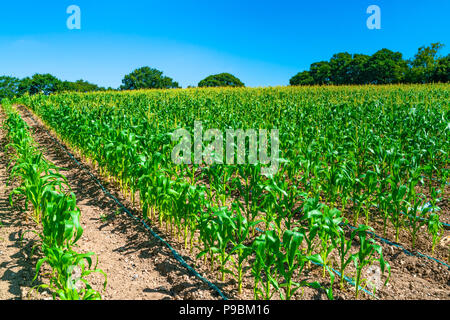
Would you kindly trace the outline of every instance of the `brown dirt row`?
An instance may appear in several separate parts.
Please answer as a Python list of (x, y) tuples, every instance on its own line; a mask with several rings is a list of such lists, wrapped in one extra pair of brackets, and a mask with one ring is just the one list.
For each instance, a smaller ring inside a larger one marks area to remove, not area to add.
[[(0, 300), (25, 299), (31, 287), (31, 281), (34, 276), (34, 265), (32, 260), (28, 258), (30, 246), (28, 245), (21, 246), (19, 240), (22, 234), (23, 230), (30, 228), (32, 224), (24, 222), (24, 214), (15, 208), (11, 208), (9, 201), (9, 194), (13, 187), (7, 185), (9, 174), (7, 168), (9, 161), (4, 149), (6, 144), (5, 133), (0, 127)], [(3, 121), (3, 114), (0, 109), (0, 121)]]

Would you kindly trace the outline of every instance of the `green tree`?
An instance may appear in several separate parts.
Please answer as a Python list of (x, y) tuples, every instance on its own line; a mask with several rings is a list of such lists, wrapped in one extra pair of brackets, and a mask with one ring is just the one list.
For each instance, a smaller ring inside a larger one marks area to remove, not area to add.
[(227, 73), (220, 73), (222, 74), (211, 75), (204, 79), (199, 82), (198, 87), (244, 87), (245, 85), (236, 77), (231, 74)]
[[(314, 81), (314, 84), (319, 84), (321, 85), (330, 83), (331, 69), (330, 63), (326, 61), (323, 61), (311, 64), (310, 69), (310, 74)], [(303, 79), (307, 82), (309, 81), (307, 75), (305, 74)]]
[(294, 86), (303, 85), (311, 85), (315, 84), (314, 78), (312, 76), (310, 71), (302, 71), (304, 72), (300, 72), (290, 79), (290, 85)]
[(20, 95), (27, 93), (31, 95), (38, 94), (42, 94), (47, 95), (58, 92), (61, 88), (62, 82), (51, 74), (36, 74), (31, 78), (27, 77), (27, 78), (21, 80), (18, 87), (18, 91)]
[(433, 73), (432, 80), (434, 82), (440, 82), (445, 83), (450, 82), (450, 54), (446, 56), (438, 59)]
[(366, 84), (370, 83), (370, 81), (367, 70), (370, 57), (369, 55), (361, 54), (353, 54), (353, 58), (348, 67), (349, 71), (350, 83), (353, 84)]
[(352, 59), (352, 55), (346, 52), (342, 52), (344, 53), (339, 53), (332, 56), (329, 63), (331, 70), (330, 79), (331, 83), (339, 85), (344, 84), (351, 84), (350, 66)]
[[(413, 60), (409, 61), (410, 67), (407, 77), (407, 82), (418, 83), (427, 83), (432, 82), (436, 71), (434, 70), (438, 67), (439, 61), (438, 52), (445, 46), (439, 42), (436, 43), (433, 43), (429, 46), (423, 46), (419, 48), (417, 54), (415, 55)], [(442, 64), (440, 67), (442, 68)]]
[(11, 99), (18, 95), (18, 90), (20, 82), (20, 79), (13, 77), (5, 76), (1, 76), (0, 79), (0, 101), (5, 98)]
[(408, 66), (406, 61), (402, 59), (402, 54), (399, 52), (394, 52), (385, 48), (378, 51), (370, 57), (367, 63), (367, 77), (368, 83), (377, 84), (388, 84), (399, 83), (403, 81), (408, 70)]
[(290, 85), (297, 85), (332, 84), (340, 85), (347, 84), (389, 84), (411, 82), (415, 83), (442, 82), (448, 82), (450, 75), (449, 69), (450, 60), (449, 56), (443, 57), (438, 57), (438, 52), (445, 46), (438, 42), (430, 45), (419, 48), (418, 52), (412, 60), (406, 61), (400, 52), (396, 52), (386, 49), (379, 50), (371, 56), (363, 54), (350, 54), (346, 52), (338, 53), (333, 55), (329, 62), (325, 61), (318, 62), (311, 64), (309, 71), (300, 72), (290, 79)]
[(66, 81), (62, 82), (60, 86), (58, 91), (83, 92), (104, 91), (105, 89), (98, 86), (98, 85), (90, 83), (86, 81), (82, 80), (77, 80), (76, 82), (72, 82)]
[(123, 85), (119, 88), (122, 90), (153, 89), (164, 89), (179, 88), (179, 84), (169, 77), (163, 76), (163, 72), (156, 69), (152, 68), (146, 66), (135, 70), (131, 74), (126, 75), (122, 81)]

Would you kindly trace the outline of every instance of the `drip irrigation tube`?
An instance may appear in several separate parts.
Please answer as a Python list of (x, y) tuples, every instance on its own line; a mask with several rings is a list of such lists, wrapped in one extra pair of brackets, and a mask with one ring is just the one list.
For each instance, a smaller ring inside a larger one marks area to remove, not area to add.
[[(436, 262), (445, 266), (450, 269), (450, 265), (446, 263), (435, 258), (429, 256), (418, 251), (414, 253), (413, 253), (409, 251), (399, 244), (395, 243), (376, 234), (372, 232), (367, 232), (377, 238), (381, 241), (393, 246), (397, 247), (410, 256), (423, 257)], [(347, 226), (353, 230), (357, 229), (357, 228), (349, 224), (347, 224), (341, 223), (341, 226)], [(445, 226), (447, 224), (441, 223)], [(352, 200), (354, 199), (349, 199)]]
[[(449, 265), (444, 262), (437, 259), (424, 254), (418, 251), (414, 253), (409, 251), (399, 244), (395, 243), (376, 234), (372, 232), (368, 231), (368, 233), (379, 239), (379, 240), (388, 244), (392, 246), (394, 246), (400, 249), (406, 254), (410, 256), (423, 257), (436, 262), (445, 266), (450, 269), (450, 265)], [(357, 229), (351, 225), (347, 224), (345, 225), (354, 230)]]
[[(359, 290), (360, 290), (364, 292), (378, 300), (379, 300), (379, 298), (369, 291), (365, 289), (360, 286), (359, 285)], [(348, 277), (344, 275), (344, 278), (347, 282), (353, 286), (356, 286), (356, 284), (353, 279)], [(341, 277), (341, 273), (338, 271), (332, 268), (331, 269), (332, 271), (336, 273), (339, 277)], [(322, 267), (324, 266), (322, 264), (314, 263), (313, 261), (313, 263)]]
[[(137, 217), (130, 212), (117, 198), (112, 195), (92, 173), (83, 165), (56, 139), (50, 134), (46, 128), (44, 128), (47, 135), (55, 142), (56, 142), (63, 151), (84, 171), (98, 184), (104, 193), (109, 197), (129, 216), (142, 224), (152, 235), (154, 237), (165, 245), (171, 252), (176, 260), (184, 267), (196, 277), (209, 286), (213, 290), (217, 292), (223, 300), (228, 300), (228, 299), (217, 286), (212, 283), (201, 275), (184, 260), (180, 255), (173, 247), (146, 224), (144, 220)], [(30, 111), (24, 107), (25, 110), (34, 122), (34, 123), (38, 125), (38, 122), (34, 118)]]
[[(432, 204), (428, 201), (421, 209), (420, 211), (427, 208), (432, 207)], [(450, 224), (444, 222), (440, 222), (446, 229), (450, 229)], [(415, 218), (416, 218), (421, 221), (425, 221), (428, 222), (431, 220), (416, 216)], [(413, 217), (415, 216), (402, 212), (399, 213), (408, 217)], [(440, 211), (440, 208), (438, 207), (430, 209), (433, 211), (431, 212)], [(350, 200), (355, 203), (357, 203), (360, 202), (355, 199), (351, 198), (348, 200)], [(371, 207), (374, 208), (380, 208), (376, 205), (372, 204)]]
[[(432, 180), (433, 181), (440, 182), (438, 179), (434, 178), (430, 178), (427, 176), (422, 175), (421, 177), (423, 178), (427, 178)], [(450, 182), (445, 182), (446, 185), (450, 185)]]
[[(433, 206), (432, 205), (430, 202), (427, 202), (423, 207), (422, 209), (425, 209)], [(449, 229), (450, 228), (450, 224), (443, 222), (440, 223), (447, 229)], [(439, 211), (441, 210), (438, 206), (436, 209), (432, 208), (432, 211)], [(429, 221), (429, 218), (428, 220), (420, 217), (419, 218), (418, 216), (419, 220), (424, 221)], [(400, 212), (403, 214), (406, 214), (402, 212)]]

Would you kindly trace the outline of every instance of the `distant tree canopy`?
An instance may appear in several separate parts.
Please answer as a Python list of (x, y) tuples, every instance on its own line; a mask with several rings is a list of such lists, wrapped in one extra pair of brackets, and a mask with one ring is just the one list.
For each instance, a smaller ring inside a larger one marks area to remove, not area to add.
[(293, 77), (290, 80), (290, 84), (294, 86), (295, 85), (306, 85), (321, 84), (328, 83), (326, 82), (315, 82), (315, 80), (311, 72), (307, 71), (304, 71), (297, 74)]
[(308, 71), (304, 71), (299, 73), (290, 79), (290, 85), (315, 85), (332, 84), (336, 85), (351, 84), (383, 84), (406, 83), (415, 83), (448, 82), (449, 78), (450, 60), (449, 56), (443, 57), (438, 57), (438, 52), (444, 45), (438, 42), (430, 45), (419, 48), (413, 60), (404, 60), (401, 52), (396, 52), (386, 49), (382, 49), (378, 51), (371, 56), (362, 54), (351, 54), (347, 52), (338, 53), (332, 56), (330, 60), (313, 63)]
[(19, 85), (18, 91), (20, 95), (27, 93), (31, 95), (38, 94), (42, 94), (47, 95), (58, 92), (60, 90), (62, 82), (57, 78), (50, 74), (36, 74), (31, 77), (29, 77), (22, 79)]
[(433, 76), (433, 81), (438, 82), (450, 82), (450, 54), (446, 56), (438, 59), (434, 69)]
[(10, 99), (11, 99), (18, 95), (18, 90), (20, 82), (20, 79), (13, 77), (5, 76), (1, 76), (0, 79), (0, 101), (5, 98)]
[(441, 73), (445, 68), (446, 63), (447, 65), (447, 72), (448, 70), (448, 57), (438, 57), (438, 52), (445, 46), (440, 43), (434, 43), (427, 47), (424, 46), (419, 48), (417, 53), (412, 60), (409, 61), (409, 65), (412, 66), (407, 75), (407, 81), (415, 83), (444, 82), (448, 82), (448, 72), (447, 73), (447, 81), (441, 81), (446, 78)]
[[(96, 85), (83, 80), (79, 80), (75, 82), (66, 81), (62, 81), (54, 76), (50, 74), (36, 74), (31, 77), (32, 78), (28, 77), (18, 81), (16, 95), (22, 95), (27, 93), (31, 95), (38, 94), (43, 94), (47, 95), (55, 93), (64, 92), (81, 92), (102, 91), (106, 89), (100, 87)], [(2, 86), (0, 82), (0, 91)]]
[(90, 83), (86, 81), (82, 80), (77, 80), (76, 82), (72, 82), (66, 81), (61, 82), (59, 89), (59, 91), (78, 92), (86, 92), (101, 91), (105, 91), (105, 88), (99, 87), (98, 85)]
[(123, 85), (119, 88), (122, 90), (154, 89), (164, 89), (179, 88), (179, 84), (169, 77), (163, 76), (163, 72), (149, 67), (142, 67), (125, 76), (122, 81)]
[(228, 73), (222, 73), (215, 75), (211, 75), (204, 79), (199, 82), (198, 87), (244, 87), (245, 85), (236, 77)]

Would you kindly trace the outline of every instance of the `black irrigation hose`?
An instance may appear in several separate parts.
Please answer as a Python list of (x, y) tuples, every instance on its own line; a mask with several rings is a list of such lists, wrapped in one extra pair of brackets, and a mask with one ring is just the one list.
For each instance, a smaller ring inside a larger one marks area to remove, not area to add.
[[(186, 262), (176, 250), (166, 241), (162, 238), (147, 225), (144, 220), (139, 218), (135, 216), (115, 197), (111, 194), (91, 172), (83, 165), (56, 139), (50, 134), (48, 130), (44, 128), (46, 133), (53, 141), (57, 143), (62, 150), (83, 170), (99, 185), (104, 193), (109, 197), (125, 212), (132, 218), (142, 223), (143, 226), (151, 233), (153, 237), (162, 242), (172, 253), (175, 259), (184, 267), (196, 277), (206, 284), (220, 295), (223, 300), (228, 300), (228, 299), (217, 286), (212, 283), (205, 278), (189, 265)], [(34, 123), (38, 125), (38, 123), (28, 109), (24, 108)]]
[[(422, 257), (427, 259), (432, 260), (445, 266), (450, 269), (450, 265), (449, 265), (444, 262), (437, 259), (424, 254), (418, 251), (414, 252), (409, 251), (399, 244), (395, 243), (376, 234), (372, 232), (367, 232), (372, 235), (381, 241), (392, 246), (394, 246), (400, 249), (406, 254), (410, 256)], [(349, 224), (346, 224), (349, 228), (354, 230), (358, 228), (356, 228)]]
[[(420, 217), (412, 215), (402, 212), (399, 213), (408, 217), (413, 218), (413, 217), (421, 221), (429, 222), (431, 220)], [(422, 208), (422, 210), (426, 208), (432, 207), (431, 203), (428, 201)], [(444, 222), (440, 222), (446, 229), (450, 229), (450, 224)], [(358, 201), (352, 198), (350, 198), (351, 201), (357, 203)], [(431, 209), (434, 211), (440, 211), (440, 209), (438, 206), (437, 209)], [(377, 208), (380, 208), (376, 205), (373, 205), (371, 207), (379, 209)]]
[[(400, 249), (405, 253), (410, 256), (423, 257), (436, 262), (445, 266), (449, 269), (450, 269), (450, 265), (444, 262), (432, 257), (417, 251), (414, 253), (409, 251), (399, 244), (395, 243), (376, 234), (372, 232), (367, 232), (377, 238), (381, 241), (386, 243), (392, 246), (398, 247)], [(350, 224), (346, 224), (349, 228), (353, 229), (357, 229)], [(419, 220), (424, 221), (428, 221), (427, 219), (419, 218)], [(448, 227), (449, 225), (441, 222), (443, 226), (444, 226)], [(400, 213), (407, 216), (411, 216), (405, 213), (401, 212)], [(377, 208), (379, 208), (376, 206), (372, 206)]]
[[(394, 246), (400, 249), (406, 254), (410, 256), (413, 256), (426, 258), (434, 261), (445, 266), (450, 269), (450, 265), (444, 262), (437, 259), (424, 254), (418, 251), (414, 253), (409, 251), (399, 244), (395, 243), (376, 234), (372, 232), (368, 231), (368, 233), (372, 235), (381, 241), (389, 245)], [(339, 225), (344, 226), (348, 226), (349, 228), (353, 230), (358, 229), (350, 224), (346, 224), (342, 223)], [(302, 210), (298, 211), (301, 212)]]

